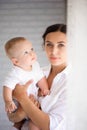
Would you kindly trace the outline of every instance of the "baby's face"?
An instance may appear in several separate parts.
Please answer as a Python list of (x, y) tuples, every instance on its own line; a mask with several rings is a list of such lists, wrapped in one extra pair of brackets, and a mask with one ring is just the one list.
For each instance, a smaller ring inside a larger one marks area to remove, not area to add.
[(31, 65), (36, 61), (37, 57), (36, 58), (36, 53), (35, 53), (33, 48), (31, 42), (30, 42), (26, 40), (27, 41), (20, 42), (22, 43), (17, 45), (18, 56), (16, 57), (18, 61), (18, 65), (24, 69), (28, 70)]

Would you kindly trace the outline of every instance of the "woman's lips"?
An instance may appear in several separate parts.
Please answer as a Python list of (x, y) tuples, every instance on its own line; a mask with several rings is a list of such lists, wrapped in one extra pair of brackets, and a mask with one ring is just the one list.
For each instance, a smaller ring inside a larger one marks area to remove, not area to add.
[(50, 57), (51, 60), (59, 60), (61, 58), (55, 57)]

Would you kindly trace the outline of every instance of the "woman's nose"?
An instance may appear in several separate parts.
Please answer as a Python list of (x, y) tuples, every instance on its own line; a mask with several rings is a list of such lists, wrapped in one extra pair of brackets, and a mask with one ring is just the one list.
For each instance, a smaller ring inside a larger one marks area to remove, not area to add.
[(57, 54), (59, 50), (58, 49), (58, 48), (54, 46), (51, 51), (51, 53), (55, 55), (56, 54)]

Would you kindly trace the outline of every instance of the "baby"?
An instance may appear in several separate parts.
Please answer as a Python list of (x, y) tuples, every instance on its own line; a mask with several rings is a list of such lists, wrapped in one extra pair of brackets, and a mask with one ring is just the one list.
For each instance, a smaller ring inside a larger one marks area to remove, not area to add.
[(12, 92), (17, 84), (24, 84), (28, 81), (32, 79), (33, 81), (33, 82), (29, 87), (27, 91), (27, 93), (28, 95), (33, 94), (37, 100), (38, 94), (38, 87), (41, 91), (42, 96), (45, 96), (49, 94), (49, 91), (47, 81), (43, 73), (43, 72), (40, 67), (38, 62), (37, 61), (37, 57), (32, 46), (32, 43), (25, 38), (23, 37), (16, 37), (14, 38), (9, 40), (5, 45), (5, 50), (7, 55), (10, 59), (13, 64), (13, 67), (6, 78), (5, 82), (4, 83), (3, 91), (3, 95), (5, 103), (5, 107), (6, 111), (10, 113), (16, 110), (17, 108), (13, 100)]

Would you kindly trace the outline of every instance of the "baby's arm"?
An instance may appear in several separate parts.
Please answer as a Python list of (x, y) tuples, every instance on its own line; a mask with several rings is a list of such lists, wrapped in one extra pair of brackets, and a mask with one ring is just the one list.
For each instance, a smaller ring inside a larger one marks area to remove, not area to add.
[(41, 95), (44, 96), (51, 94), (50, 93), (50, 92), (47, 81), (46, 77), (44, 77), (40, 80), (39, 81), (37, 84), (37, 85), (40, 89), (41, 91)]
[(5, 86), (3, 88), (3, 96), (5, 103), (5, 107), (6, 111), (10, 113), (14, 111), (14, 110), (18, 108), (16, 106), (12, 99), (12, 90), (9, 88)]

